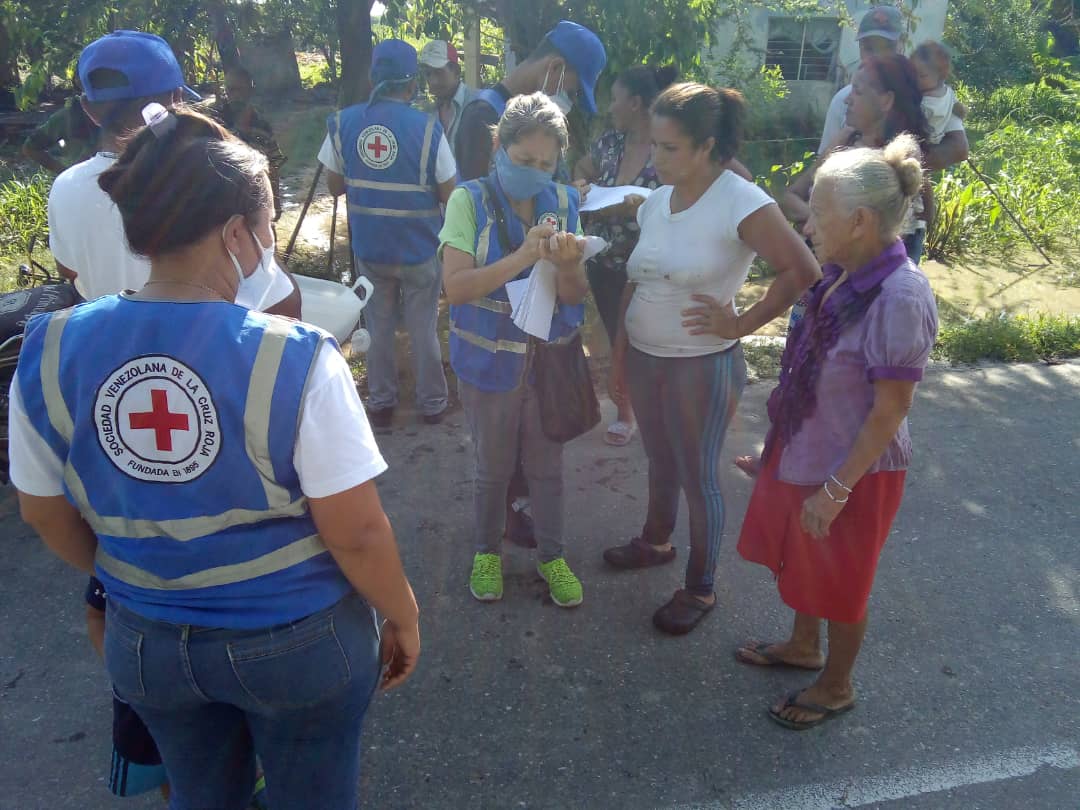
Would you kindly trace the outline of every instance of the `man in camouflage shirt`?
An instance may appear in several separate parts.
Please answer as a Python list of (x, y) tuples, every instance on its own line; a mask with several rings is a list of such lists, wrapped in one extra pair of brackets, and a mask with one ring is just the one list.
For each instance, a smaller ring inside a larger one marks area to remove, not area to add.
[(224, 97), (220, 96), (204, 108), (208, 114), (239, 138), (265, 155), (269, 163), (269, 175), (272, 185), (275, 208), (275, 222), (282, 214), (282, 202), (280, 184), (280, 168), (287, 160), (275, 139), (271, 124), (261, 115), (252, 102), (255, 90), (252, 76), (244, 67), (236, 66), (226, 70)]

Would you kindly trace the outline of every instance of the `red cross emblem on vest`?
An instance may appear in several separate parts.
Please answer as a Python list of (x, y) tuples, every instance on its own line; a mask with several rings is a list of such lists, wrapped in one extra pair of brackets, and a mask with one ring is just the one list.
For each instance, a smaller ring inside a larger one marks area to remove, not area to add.
[(389, 146), (385, 145), (379, 135), (376, 135), (372, 142), (368, 146), (369, 150), (373, 152), (376, 160), (380, 160), (383, 152), (389, 150)]
[(129, 414), (129, 424), (131, 429), (138, 430), (153, 430), (155, 434), (155, 441), (158, 450), (171, 452), (173, 448), (172, 431), (186, 431), (190, 429), (188, 415), (181, 413), (174, 413), (169, 410), (167, 389), (151, 389), (152, 411)]
[(358, 155), (363, 163), (368, 167), (374, 169), (386, 169), (393, 165), (398, 155), (399, 148), (397, 138), (390, 129), (382, 125), (372, 125), (365, 128), (358, 137), (357, 146)]

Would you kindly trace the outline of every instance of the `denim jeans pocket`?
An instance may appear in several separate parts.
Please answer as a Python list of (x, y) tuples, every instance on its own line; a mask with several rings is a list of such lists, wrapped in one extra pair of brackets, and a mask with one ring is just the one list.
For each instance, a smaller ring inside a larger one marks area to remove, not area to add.
[(233, 671), (240, 685), (251, 698), (264, 707), (274, 709), (295, 709), (317, 704), (334, 696), (348, 685), (352, 677), (349, 660), (334, 628), (334, 614), (333, 610), (318, 612), (287, 627), (267, 631), (252, 638), (228, 643), (227, 650)]
[(115, 694), (126, 703), (146, 696), (143, 678), (143, 662), (142, 658), (144, 639), (143, 634), (128, 627), (119, 620), (116, 613), (110, 611), (107, 619), (104, 646), (104, 655), (106, 668), (112, 681)]

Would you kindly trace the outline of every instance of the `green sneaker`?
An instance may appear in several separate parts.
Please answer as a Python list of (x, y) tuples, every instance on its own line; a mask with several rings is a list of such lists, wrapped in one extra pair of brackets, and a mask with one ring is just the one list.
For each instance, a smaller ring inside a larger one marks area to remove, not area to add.
[(478, 601), (497, 601), (501, 599), (503, 594), (503, 586), (501, 566), (501, 556), (494, 554), (476, 554), (469, 583), (469, 587), (472, 594)]
[(538, 563), (537, 568), (539, 574), (548, 582), (551, 597), (554, 603), (561, 607), (573, 607), (581, 604), (583, 600), (583, 589), (580, 581), (569, 568), (564, 558), (557, 558), (547, 563)]

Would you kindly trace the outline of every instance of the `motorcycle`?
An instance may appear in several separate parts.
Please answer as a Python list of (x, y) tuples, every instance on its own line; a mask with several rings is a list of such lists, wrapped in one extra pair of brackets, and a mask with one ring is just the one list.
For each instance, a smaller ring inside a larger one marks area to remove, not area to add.
[(65, 309), (83, 301), (72, 284), (52, 274), (32, 259), (20, 266), (17, 271), (16, 282), (20, 289), (0, 295), (0, 483), (8, 484), (9, 446), (8, 413), (10, 388), (16, 369), (26, 324), (31, 317), (39, 313)]

